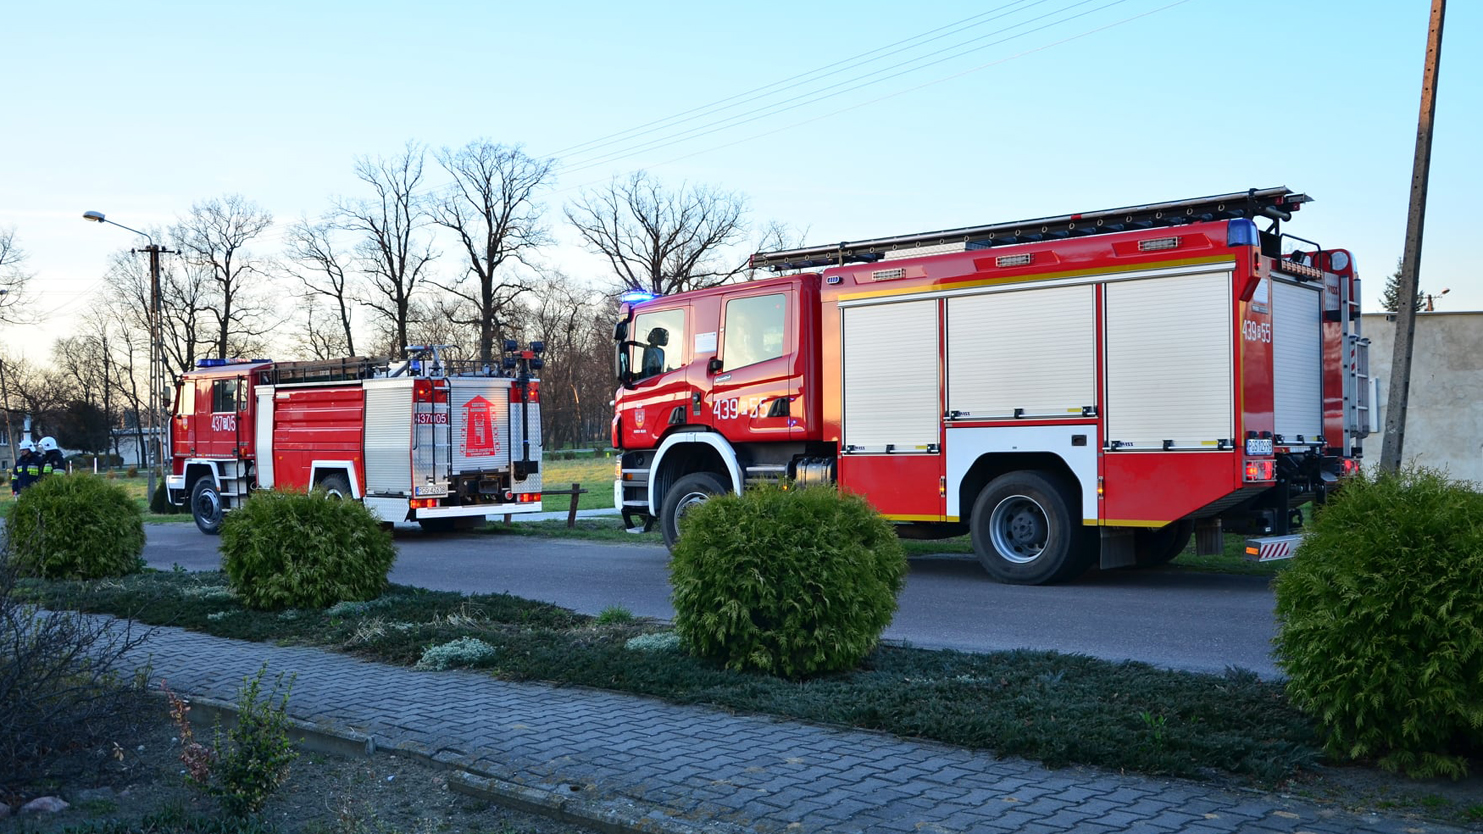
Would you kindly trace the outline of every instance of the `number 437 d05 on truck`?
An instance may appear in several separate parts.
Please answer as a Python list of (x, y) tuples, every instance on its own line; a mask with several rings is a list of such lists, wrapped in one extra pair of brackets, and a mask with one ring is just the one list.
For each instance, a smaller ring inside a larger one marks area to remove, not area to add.
[(714, 495), (764, 483), (829, 484), (863, 496), (907, 537), (934, 538), (970, 534), (978, 561), (1001, 582), (1036, 584), (1068, 580), (1095, 564), (1105, 568), (1159, 565), (1183, 551), (1193, 535), (1200, 553), (1220, 553), (1226, 531), (1258, 536), (1263, 559), (1288, 556), (1304, 503), (1321, 502), (1342, 475), (1355, 469), (1373, 418), (1366, 340), (1360, 334), (1359, 283), (1350, 252), (1294, 237), (1282, 228), (1310, 198), (1282, 187), (1202, 198), (757, 254), (751, 264), (780, 276), (624, 304), (615, 331), (618, 380), (612, 440), (621, 453), (614, 499), (631, 527), (658, 525), (672, 545), (686, 509)]

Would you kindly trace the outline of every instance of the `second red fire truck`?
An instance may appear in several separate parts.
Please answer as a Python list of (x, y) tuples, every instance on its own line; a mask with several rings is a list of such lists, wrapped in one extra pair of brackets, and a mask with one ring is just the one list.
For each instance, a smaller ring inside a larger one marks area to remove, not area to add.
[(488, 515), (538, 512), (541, 507), (541, 446), (538, 381), (529, 372), (541, 366), (539, 342), (526, 351), (506, 345), (511, 354), (500, 371), (451, 374), (437, 346), (410, 348), (412, 358), (397, 362), (362, 358), (284, 363), (261, 360), (205, 359), (179, 381), (169, 435), (174, 469), (165, 481), (172, 504), (187, 505), (202, 532), (217, 533), (225, 512), (243, 503), (254, 489), (321, 489), (332, 497), (361, 501), (385, 522), (415, 521), (431, 531), (481, 523)]
[[(1372, 419), (1366, 340), (1360, 334), (1359, 283), (1352, 254), (1291, 236), (1280, 228), (1310, 198), (1281, 187), (1186, 200), (754, 255), (753, 266), (791, 274), (623, 305), (615, 333), (618, 378), (612, 438), (621, 455), (614, 499), (631, 526), (657, 524), (670, 544), (679, 536), (678, 520), (690, 505), (755, 483), (830, 484), (865, 497), (907, 537), (969, 535), (984, 569), (1000, 581), (1036, 584), (1068, 580), (1095, 564), (1106, 568), (1164, 563), (1195, 537), (1200, 553), (1220, 552), (1224, 531), (1283, 537), (1301, 523), (1301, 505), (1322, 500), (1340, 475), (1355, 468)], [(1287, 542), (1277, 537), (1262, 555), (1282, 556)]]

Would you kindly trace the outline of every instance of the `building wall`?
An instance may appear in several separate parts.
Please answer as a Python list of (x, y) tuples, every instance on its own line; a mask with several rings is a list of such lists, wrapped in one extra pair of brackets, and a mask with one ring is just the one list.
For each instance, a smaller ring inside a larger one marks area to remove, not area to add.
[[(1402, 456), (1406, 461), (1446, 469), (1453, 477), (1483, 484), (1483, 312), (1425, 312), (1417, 314), (1407, 412), (1407, 423)], [(1379, 461), (1384, 437), (1385, 406), (1391, 381), (1395, 325), (1385, 314), (1367, 314), (1362, 317), (1363, 334), (1371, 340), (1370, 357), (1371, 375), (1380, 379), (1381, 432), (1366, 439), (1364, 445), (1367, 466)]]

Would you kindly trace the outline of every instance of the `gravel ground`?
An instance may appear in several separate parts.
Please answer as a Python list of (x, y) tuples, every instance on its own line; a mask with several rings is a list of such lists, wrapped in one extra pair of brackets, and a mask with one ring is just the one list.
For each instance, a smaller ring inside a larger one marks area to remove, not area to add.
[[(412, 758), (379, 752), (371, 757), (346, 757), (301, 751), (287, 780), (265, 807), (261, 817), (280, 831), (319, 834), (389, 834), (393, 832), (478, 832), (482, 834), (590, 834), (590, 830), (493, 805), (451, 792), (446, 784), (449, 772)], [(16, 794), (0, 798), (13, 806), (38, 796), (59, 796), (72, 806), (63, 812), (10, 818), (0, 825), (22, 831), (57, 832), (92, 822), (136, 819), (174, 807), (203, 816), (215, 815), (215, 801), (185, 783), (174, 725), (165, 716), (163, 702), (155, 702), (160, 709), (159, 719), (144, 720), (142, 728), (120, 731), (119, 737), (92, 749), (70, 751), (49, 761), (48, 773)], [(197, 730), (197, 739), (209, 743), (210, 732)]]

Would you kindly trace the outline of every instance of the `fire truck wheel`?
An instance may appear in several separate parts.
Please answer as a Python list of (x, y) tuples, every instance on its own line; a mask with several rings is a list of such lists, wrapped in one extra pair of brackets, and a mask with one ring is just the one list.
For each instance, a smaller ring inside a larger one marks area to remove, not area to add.
[(996, 478), (979, 495), (974, 504), (969, 524), (974, 551), (985, 570), (997, 580), (1011, 584), (1046, 584), (1074, 579), (1089, 567), (1093, 554), (1086, 544), (1084, 531), (1071, 510), (1075, 506), (1070, 489), (1057, 476), (1041, 472), (1012, 472)]
[(349, 481), (345, 476), (338, 474), (332, 474), (321, 479), (319, 486), (325, 493), (328, 498), (341, 500), (353, 497)]
[(660, 515), (660, 525), (667, 546), (672, 548), (679, 538), (678, 522), (681, 517), (692, 507), (708, 500), (714, 496), (726, 493), (729, 489), (720, 477), (710, 472), (696, 472), (681, 478), (669, 490), (662, 503)]
[(1154, 567), (1164, 565), (1180, 554), (1188, 545), (1194, 531), (1194, 523), (1191, 519), (1172, 523), (1161, 528), (1140, 529), (1136, 531), (1134, 541), (1136, 565), (1140, 567)]
[(210, 477), (202, 477), (194, 483), (191, 498), (191, 510), (194, 521), (202, 532), (209, 535), (217, 535), (220, 531), (223, 515), (223, 504), (219, 489)]

